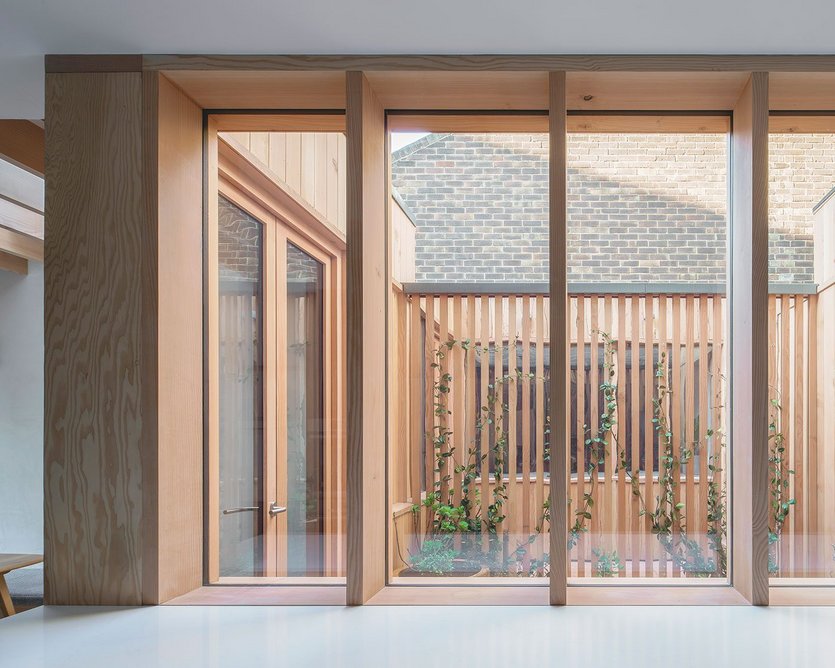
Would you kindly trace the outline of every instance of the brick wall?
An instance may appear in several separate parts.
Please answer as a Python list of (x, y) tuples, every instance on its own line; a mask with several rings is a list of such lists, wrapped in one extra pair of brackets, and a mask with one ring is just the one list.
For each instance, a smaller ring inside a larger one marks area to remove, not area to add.
[(218, 260), (219, 280), (225, 283), (255, 283), (261, 279), (261, 271), (262, 241), (261, 226), (257, 221), (221, 195), (219, 199), (218, 222)]
[[(726, 261), (727, 169), (727, 137), (723, 135), (662, 135), (572, 134), (568, 146), (568, 256), (570, 281), (724, 281)], [(393, 184), (417, 220), (416, 276), (418, 281), (547, 281), (547, 136), (532, 134), (430, 135), (393, 155)], [(771, 280), (803, 282), (812, 281), (812, 207), (835, 183), (835, 135), (774, 135), (771, 144)]]

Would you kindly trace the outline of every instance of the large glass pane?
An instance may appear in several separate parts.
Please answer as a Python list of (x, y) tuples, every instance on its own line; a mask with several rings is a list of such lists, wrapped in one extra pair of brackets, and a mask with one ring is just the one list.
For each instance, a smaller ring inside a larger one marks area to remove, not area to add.
[(569, 575), (578, 584), (587, 578), (638, 578), (648, 583), (668, 578), (698, 578), (726, 581), (728, 558), (728, 443), (725, 405), (726, 351), (727, 184), (728, 142), (726, 134), (655, 134), (580, 133), (568, 135), (568, 249), (570, 372), (570, 422), (568, 535)]
[(263, 523), (262, 519), (264, 438), (263, 403), (263, 231), (260, 223), (221, 195), (219, 202), (218, 238), (219, 382), (219, 475), (220, 531), (219, 567), (221, 576), (258, 576), (263, 572)]
[(287, 533), (288, 575), (316, 575), (324, 573), (324, 512), (323, 505), (324, 475), (323, 461), (325, 419), (324, 414), (323, 341), (323, 268), (321, 263), (291, 243), (287, 243), (287, 456), (286, 460), (287, 490)]
[(414, 137), (393, 136), (392, 267), (394, 281), (390, 306), (390, 497), (392, 505), (390, 576), (395, 583), (429, 583), (439, 578), (464, 584), (483, 584), (486, 578), (513, 578), (513, 583), (545, 583), (548, 572), (549, 484), (548, 395), (550, 354), (548, 336), (548, 135), (524, 133), (440, 133)]
[[(769, 571), (776, 584), (814, 578), (816, 583), (833, 584), (835, 576), (835, 425), (831, 408), (835, 399), (835, 346), (835, 239), (835, 134), (828, 132), (802, 132), (803, 126), (820, 125), (824, 117), (794, 119), (795, 131), (770, 134), (769, 195), (769, 269), (770, 291), (768, 305), (769, 337)], [(787, 118), (781, 117), (772, 120), (786, 124)]]
[(243, 132), (218, 135), (218, 241), (216, 250), (219, 276), (217, 314), (208, 331), (209, 345), (219, 344), (218, 366), (209, 365), (209, 396), (218, 400), (217, 415), (209, 415), (209, 497), (215, 511), (209, 515), (209, 581), (230, 584), (307, 582), (335, 584), (345, 581), (345, 363), (344, 312), (345, 258), (345, 137), (340, 133), (308, 132)]

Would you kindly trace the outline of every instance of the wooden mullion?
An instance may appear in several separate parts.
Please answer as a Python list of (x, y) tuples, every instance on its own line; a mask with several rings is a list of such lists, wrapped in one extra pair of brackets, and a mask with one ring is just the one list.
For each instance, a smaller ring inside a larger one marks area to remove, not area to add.
[(568, 424), (568, 396), (569, 356), (567, 314), (568, 303), (567, 288), (567, 141), (566, 72), (550, 72), (549, 77), (549, 252), (550, 380), (551, 465), (550, 486), (551, 517), (549, 547), (551, 562), (549, 599), (551, 604), (564, 605), (567, 601), (567, 534), (565, 505), (567, 498), (567, 448), (570, 431)]

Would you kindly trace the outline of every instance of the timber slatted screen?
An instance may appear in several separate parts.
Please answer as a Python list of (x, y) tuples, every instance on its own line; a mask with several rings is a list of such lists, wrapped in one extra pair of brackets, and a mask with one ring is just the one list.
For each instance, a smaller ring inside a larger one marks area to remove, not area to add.
[[(817, 295), (769, 295), (769, 396), (771, 403), (769, 414), (771, 439), (770, 446), (770, 480), (780, 470), (782, 479), (788, 480), (788, 489), (778, 496), (774, 491), (769, 500), (795, 501), (780, 530), (772, 512), (769, 523), (770, 531), (779, 538), (771, 545), (769, 563), (770, 574), (782, 577), (820, 577), (829, 575), (832, 547), (821, 530), (819, 512), (824, 503), (823, 490), (818, 484), (823, 454), (817, 431), (817, 363), (818, 345), (829, 343), (817, 341), (816, 328), (809, 325), (816, 322)], [(776, 437), (782, 439), (785, 450), (781, 455), (775, 452)]]
[[(569, 528), (578, 528), (570, 554), (570, 576), (671, 577), (694, 575), (725, 577), (724, 557), (714, 551), (709, 535), (727, 478), (726, 387), (727, 360), (725, 298), (714, 294), (631, 295), (601, 293), (569, 296), (570, 383)], [(433, 387), (449, 372), (449, 391), (438, 403), (450, 412), (437, 419), (451, 431), (450, 448), (474, 448), (482, 456), (491, 452), (499, 432), (506, 434), (508, 446), (503, 463), (507, 486), (506, 518), (500, 526), (511, 546), (536, 534), (523, 563), (542, 558), (547, 539), (537, 532), (548, 493), (550, 465), (547, 448), (550, 353), (548, 342), (548, 298), (541, 295), (437, 294), (396, 294), (394, 298), (408, 301), (409, 307), (394, 311), (408, 315), (404, 338), (409, 348), (396, 363), (419, 400), (406, 411), (412, 428), (401, 429), (393, 445), (409, 449), (409, 489), (394, 490), (395, 501), (414, 501), (415, 490), (440, 479), (433, 453)], [(781, 575), (810, 575), (828, 546), (810, 544), (808, 528), (816, 526), (820, 501), (814, 493), (820, 456), (814, 425), (815, 346), (810, 345), (810, 317), (814, 318), (815, 295), (771, 295), (769, 303), (770, 381), (774, 398), (783, 397), (773, 409), (776, 428), (785, 436), (785, 467), (792, 469), (790, 496), (798, 501), (785, 524), (774, 555)], [(667, 549), (654, 534), (650, 515), (663, 491), (664, 441), (657, 428), (660, 409), (667, 422), (674, 460), (672, 502), (681, 506), (681, 526), (696, 547), (685, 548), (676, 528), (672, 528), (673, 548)], [(503, 385), (500, 397), (509, 409), (490, 429), (478, 429), (479, 414), (501, 378), (516, 380)], [(478, 475), (482, 512), (487, 513), (491, 498), (490, 480)], [(451, 492), (460, 500), (462, 480), (449, 465)], [(578, 526), (576, 513), (583, 510), (585, 494), (594, 501)], [(610, 382), (614, 405), (607, 409), (602, 385)], [(441, 360), (436, 354), (443, 341), (453, 346)], [(606, 446), (597, 452), (590, 441), (597, 435)], [(614, 423), (607, 433), (601, 427), (610, 414)], [(470, 341), (469, 353), (454, 345), (460, 341)], [(659, 397), (659, 382), (667, 387)]]

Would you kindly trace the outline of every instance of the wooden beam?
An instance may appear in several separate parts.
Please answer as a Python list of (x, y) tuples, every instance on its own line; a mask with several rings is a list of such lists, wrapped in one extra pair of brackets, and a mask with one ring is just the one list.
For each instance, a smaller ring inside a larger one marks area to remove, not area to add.
[(204, 54), (152, 55), (143, 55), (144, 69), (207, 71), (343, 71), (362, 70), (367, 72), (390, 71), (486, 71), (547, 72), (551, 71), (666, 72), (741, 72), (764, 71), (799, 72), (835, 72), (835, 55), (825, 55), (558, 55), (331, 55), (220, 55)]
[(566, 72), (551, 72), (549, 76), (549, 197), (550, 331), (551, 351), (556, 353), (551, 357), (550, 426), (550, 476), (550, 553), (551, 557), (550, 584), (550, 604), (565, 606), (568, 569), (567, 554), (567, 519), (565, 506), (567, 499), (567, 450), (570, 431), (568, 425), (568, 355), (567, 236), (567, 145)]
[(43, 177), (44, 171), (44, 130), (36, 124), (26, 120), (0, 120), (0, 157), (26, 170)]
[(44, 262), (44, 241), (36, 237), (14, 230), (9, 229), (4, 227), (0, 227), (0, 251), (22, 258), (40, 262)]
[(166, 70), (166, 76), (190, 96), (197, 104), (207, 109), (259, 109), (264, 110), (345, 109), (345, 74), (339, 71), (325, 72), (246, 71), (234, 70), (227, 72), (191, 70)]
[(219, 487), (220, 467), (220, 333), (219, 272), (219, 146), (216, 117), (211, 116), (207, 119), (205, 133), (205, 173), (206, 189), (204, 205), (206, 226), (204, 250), (205, 277), (204, 286), (204, 374), (206, 381), (204, 405), (205, 409), (204, 421), (207, 446), (205, 466), (206, 484), (204, 509), (205, 521), (205, 579), (211, 584), (216, 583), (220, 576), (220, 491)]
[(0, 226), (32, 237), (42, 241), (44, 234), (44, 214), (23, 206), (18, 203), (4, 198), (0, 195)]
[(835, 72), (798, 72), (774, 72), (769, 79), (769, 106), (770, 110), (793, 111), (835, 111)]
[(835, 113), (830, 114), (794, 115), (776, 115), (772, 114), (769, 118), (769, 132), (772, 133), (802, 134), (807, 133), (811, 134), (816, 133), (835, 133)]
[(756, 72), (751, 75), (733, 112), (731, 195), (731, 272), (729, 305), (731, 373), (728, 390), (730, 395), (732, 456), (731, 489), (732, 584), (746, 600), (755, 605), (768, 605), (768, 577), (768, 302), (768, 73)]
[(44, 184), (42, 176), (34, 174), (0, 158), (0, 198), (18, 204), (35, 213), (43, 214), (44, 208)]
[(50, 73), (91, 73), (122, 72), (141, 72), (143, 68), (143, 56), (135, 54), (75, 54), (71, 55), (45, 55), (45, 72)]
[(568, 133), (652, 133), (723, 134), (730, 131), (730, 115), (668, 114), (662, 113), (652, 114), (644, 113), (628, 114), (614, 112), (594, 115), (573, 114), (568, 117)]
[(218, 132), (257, 132), (262, 133), (271, 132), (345, 132), (345, 117), (343, 113), (321, 114), (312, 113), (306, 114), (270, 114), (252, 113), (250, 114), (214, 114), (213, 117), (217, 126)]
[(470, 133), (495, 132), (548, 133), (548, 113), (530, 114), (465, 114), (460, 113), (448, 114), (392, 113), (387, 116), (388, 129), (393, 132), (459, 132)]
[[(712, 114), (626, 113), (614, 111), (610, 113), (592, 114), (570, 113), (567, 118), (567, 133), (727, 133), (730, 129), (730, 114)], [(388, 129), (393, 132), (458, 132), (475, 133), (488, 132), (511, 133), (547, 133), (549, 125), (548, 113), (470, 114), (452, 114), (390, 113), (387, 117)]]
[(386, 411), (386, 301), (390, 283), (388, 276), (386, 177), (387, 164), (384, 110), (362, 72), (347, 72), (347, 284), (346, 289), (347, 373), (347, 600), (349, 605), (364, 604), (385, 585), (386, 526), (387, 522), (385, 482)]
[(673, 110), (690, 111), (731, 110), (738, 98), (748, 76), (747, 72), (605, 72), (573, 72), (568, 74), (567, 89), (567, 107), (573, 110)]
[(1, 250), (0, 251), (0, 270), (5, 270), (24, 275), (28, 275), (28, 260)]
[(457, 110), (480, 109), (505, 110), (547, 110), (548, 100), (548, 80), (546, 72), (492, 72), (488, 71), (470, 72), (465, 71), (417, 72), (390, 71), (386, 72), (370, 72), (366, 74), (382, 105), (387, 109), (426, 109)]

